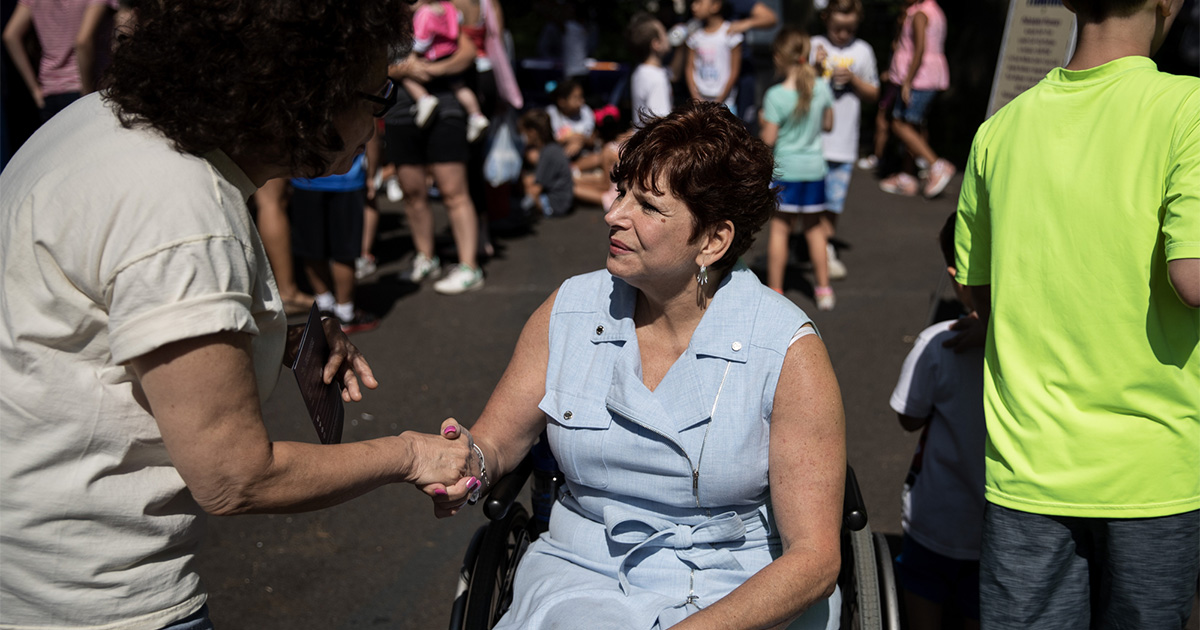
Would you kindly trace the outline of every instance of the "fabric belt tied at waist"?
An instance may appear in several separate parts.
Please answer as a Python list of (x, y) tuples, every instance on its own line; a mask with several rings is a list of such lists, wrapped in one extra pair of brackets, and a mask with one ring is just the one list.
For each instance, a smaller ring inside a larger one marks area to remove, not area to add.
[(606, 531), (610, 539), (621, 544), (634, 545), (621, 559), (618, 569), (618, 578), (622, 592), (628, 596), (630, 585), (627, 574), (637, 562), (635, 556), (644, 549), (668, 548), (673, 549), (679, 559), (697, 568), (703, 569), (716, 568), (739, 570), (743, 568), (730, 550), (713, 548), (712, 544), (738, 541), (745, 538), (747, 528), (738, 512), (730, 511), (714, 516), (693, 526), (681, 525), (662, 518), (632, 512), (611, 506), (603, 509)]

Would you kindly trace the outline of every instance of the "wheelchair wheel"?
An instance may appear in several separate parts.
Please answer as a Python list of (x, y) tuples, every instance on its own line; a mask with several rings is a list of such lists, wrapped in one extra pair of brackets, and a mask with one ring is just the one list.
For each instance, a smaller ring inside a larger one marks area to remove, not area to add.
[(839, 584), (842, 590), (842, 610), (840, 626), (842, 630), (884, 630), (879, 588), (878, 565), (875, 547), (869, 525), (865, 525), (862, 529), (845, 531), (843, 537), (843, 562)]
[(530, 542), (527, 526), (529, 521), (528, 512), (519, 504), (514, 504), (502, 520), (489, 522), (485, 528), (470, 576), (466, 597), (466, 606), (464, 630), (484, 630), (492, 627), (508, 609), (512, 601), (513, 580), (518, 562)]
[(878, 571), (879, 599), (881, 607), (881, 616), (883, 623), (883, 628), (890, 630), (900, 630), (900, 605), (893, 561), (890, 548), (884, 534), (877, 532), (873, 534)]

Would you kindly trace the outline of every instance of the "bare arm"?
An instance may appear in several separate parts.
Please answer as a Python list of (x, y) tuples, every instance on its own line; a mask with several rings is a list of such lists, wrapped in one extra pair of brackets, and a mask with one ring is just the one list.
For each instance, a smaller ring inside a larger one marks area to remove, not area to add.
[(730, 76), (719, 97), (716, 102), (724, 102), (727, 98), (738, 81), (741, 69), (742, 61), (742, 48), (743, 44), (740, 44), (730, 51), (731, 57), (730, 72)]
[(913, 57), (908, 72), (902, 83), (902, 99), (906, 104), (910, 103), (912, 83), (922, 63), (926, 42), (926, 30), (928, 23), (928, 18), (923, 12), (919, 12), (914, 16), (913, 23), (914, 46)]
[(770, 431), (769, 477), (771, 501), (783, 546), (783, 554), (725, 597), (674, 627), (680, 630), (715, 629), (762, 629), (779, 627), (800, 615), (817, 601), (833, 593), (840, 566), (840, 532), (846, 468), (844, 413), (838, 385), (823, 342), (814, 334), (797, 341), (788, 352), (776, 391)]
[(695, 52), (688, 46), (684, 72), (687, 87), (692, 99), (696, 100), (700, 100), (700, 95), (696, 86), (694, 74), (695, 64)]
[[(537, 309), (524, 326), (509, 364), (488, 401), (479, 419), (470, 429), (471, 435), (484, 454), (489, 480), (493, 483), (505, 474), (513, 470), (529, 451), (546, 426), (546, 417), (537, 406), (545, 394), (545, 376), (548, 365), (550, 315), (557, 293), (555, 292)], [(448, 495), (435, 497), (435, 513), (438, 517), (453, 515), (466, 498), (467, 494), (464, 488), (450, 488)]]
[(25, 38), (33, 27), (32, 12), (27, 6), (18, 4), (3, 31), (2, 37), (5, 45), (16, 68), (39, 109), (44, 108), (44, 98), (37, 80), (36, 75), (24, 43)]
[(773, 122), (767, 120), (760, 114), (760, 139), (770, 147), (774, 147), (778, 138), (779, 126)]
[(450, 56), (435, 62), (424, 64), (431, 76), (442, 76), (458, 74), (466, 70), (473, 64), (477, 54), (477, 50), (474, 44), (464, 31), (460, 30), (457, 50)]
[(1170, 281), (1180, 299), (1188, 306), (1192, 308), (1200, 308), (1200, 259), (1194, 258), (1169, 260), (1168, 267)]
[(175, 342), (133, 360), (132, 366), (161, 432), (171, 460), (200, 506), (210, 514), (226, 514), (306, 511), (330, 506), (360, 495), (383, 484), (402, 481), (423, 485), (435, 482), (455, 482), (466, 476), (469, 452), (465, 441), (449, 442), (438, 436), (407, 432), (402, 435), (340, 445), (324, 445), (271, 441), (263, 424), (248, 334), (226, 332)]
[(96, 68), (97, 34), (104, 23), (104, 19), (111, 10), (106, 4), (90, 4), (85, 10), (74, 47), (81, 84), (81, 93), (86, 95), (96, 90)]
[(765, 29), (774, 27), (778, 22), (778, 17), (775, 11), (761, 2), (756, 2), (752, 8), (749, 16), (743, 19), (732, 22), (729, 31), (734, 34), (743, 33), (755, 29)]
[(834, 122), (833, 110), (831, 106), (824, 109), (822, 116), (822, 131), (827, 132), (832, 131)]

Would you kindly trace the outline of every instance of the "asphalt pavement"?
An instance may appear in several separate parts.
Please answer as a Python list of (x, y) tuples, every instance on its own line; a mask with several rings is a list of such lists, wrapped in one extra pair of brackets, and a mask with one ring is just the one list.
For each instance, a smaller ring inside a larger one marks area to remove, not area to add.
[[(388, 486), (337, 507), (306, 514), (211, 518), (198, 568), (209, 590), (211, 615), (219, 629), (445, 629), (462, 556), (473, 531), (484, 521), (478, 510), (468, 509), (453, 519), (435, 520), (428, 499), (408, 485)], [(347, 408), (344, 441), (364, 440), (410, 430), (435, 432), (444, 418), (453, 416), (468, 425), (478, 416), (507, 363), (525, 319), (565, 278), (603, 267), (607, 250), (607, 230), (600, 208), (583, 207), (565, 218), (541, 220), (528, 231), (496, 235), (497, 254), (485, 264), (486, 284), (481, 290), (457, 296), (436, 295), (428, 281), (419, 287), (401, 279), (412, 256), (411, 240), (398, 206), (384, 208), (377, 248), (380, 270), (360, 286), (358, 303), (382, 317), (381, 327), (352, 337), (371, 362), (381, 386)], [(871, 172), (855, 171), (838, 237), (849, 276), (834, 284), (838, 306), (831, 312), (816, 312), (808, 272), (798, 264), (788, 269), (788, 296), (814, 318), (828, 347), (846, 407), (849, 458), (858, 475), (873, 529), (898, 535), (900, 491), (917, 436), (903, 432), (888, 404), (904, 356), (950, 289), (940, 283), (945, 272), (935, 235), (953, 210), (959, 187), (957, 178), (939, 199), (905, 198), (881, 192)], [(263, 411), (272, 439), (317, 442), (292, 375), (285, 370)], [(435, 206), (439, 228), (438, 245), (443, 261), (456, 258), (441, 206)], [(765, 231), (745, 258), (761, 275), (765, 258)], [(798, 232), (793, 242), (803, 248)]]

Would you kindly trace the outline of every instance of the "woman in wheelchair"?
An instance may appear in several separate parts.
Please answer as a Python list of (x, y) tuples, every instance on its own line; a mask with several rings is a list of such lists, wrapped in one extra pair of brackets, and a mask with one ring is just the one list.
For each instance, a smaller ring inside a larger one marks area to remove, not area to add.
[[(517, 570), (512, 606), (496, 628), (732, 628), (837, 627), (839, 548), (845, 469), (844, 419), (839, 390), (827, 353), (809, 318), (791, 302), (765, 287), (739, 259), (776, 207), (772, 152), (719, 103), (694, 103), (666, 117), (650, 121), (623, 146), (613, 177), (621, 194), (604, 218), (611, 229), (606, 269), (569, 279), (528, 319), (508, 367), (471, 433), (481, 466), (482, 489), (518, 464), (544, 429), (567, 482), (550, 515), (549, 530), (530, 546)], [(446, 488), (430, 488), (438, 515), (452, 515), (463, 505), (474, 482), (465, 480)]]

